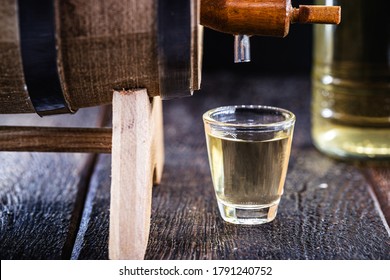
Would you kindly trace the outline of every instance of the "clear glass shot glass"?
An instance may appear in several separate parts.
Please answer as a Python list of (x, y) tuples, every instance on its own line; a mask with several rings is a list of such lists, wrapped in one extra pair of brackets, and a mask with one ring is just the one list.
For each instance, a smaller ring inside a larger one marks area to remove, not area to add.
[(290, 153), (295, 120), (294, 114), (284, 109), (268, 106), (246, 105), (221, 107), (207, 111), (203, 116), (211, 174), (220, 213), (225, 221), (236, 224), (260, 224), (270, 222), (275, 218), (284, 187)]

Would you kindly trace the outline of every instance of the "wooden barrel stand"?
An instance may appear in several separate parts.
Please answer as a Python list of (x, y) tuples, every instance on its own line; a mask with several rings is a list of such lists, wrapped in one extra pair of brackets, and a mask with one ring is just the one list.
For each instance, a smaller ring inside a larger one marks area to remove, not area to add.
[(112, 128), (87, 128), (53, 127), (5, 126), (0, 126), (0, 146), (2, 151), (61, 152), (73, 152), (112, 153), (111, 196), (110, 209), (109, 254), (110, 259), (143, 259), (148, 242), (151, 212), (152, 185), (160, 183), (162, 175), (164, 156), (162, 102), (160, 97), (149, 97), (146, 89), (123, 91), (113, 91), (113, 105)]
[(162, 106), (160, 97), (153, 97), (150, 102), (146, 89), (141, 90), (114, 92), (113, 100), (113, 122), (112, 145), (112, 166), (110, 216), (109, 255), (110, 259), (143, 259), (148, 241), (150, 224), (151, 210), (152, 187), (153, 183), (158, 184), (161, 180), (164, 156), (163, 149)]
[(73, 152), (112, 153), (112, 178), (110, 216), (109, 254), (111, 259), (142, 259), (146, 249), (150, 224), (151, 202), (151, 185), (161, 180), (163, 161), (162, 99), (187, 96), (200, 87), (202, 29), (200, 25), (200, 0), (170, 1), (144, 0), (111, 0), (98, 2), (89, 0), (43, 0), (36, 3), (26, 0), (6, 0), (0, 11), (0, 114), (37, 113), (42, 116), (67, 112), (75, 112), (81, 108), (113, 103), (113, 128), (76, 128), (5, 126), (0, 127), (0, 149), (4, 151)]

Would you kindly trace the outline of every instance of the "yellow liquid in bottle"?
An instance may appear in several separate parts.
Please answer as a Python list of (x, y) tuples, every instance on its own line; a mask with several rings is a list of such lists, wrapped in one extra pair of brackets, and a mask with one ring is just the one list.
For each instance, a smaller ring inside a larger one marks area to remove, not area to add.
[[(339, 26), (323, 25), (315, 25), (314, 40), (314, 63), (312, 83), (312, 136), (315, 146), (320, 150), (334, 157), (349, 159), (390, 159), (390, 153), (390, 22), (390, 18), (387, 14), (387, 8), (390, 8), (390, 1), (384, 0), (371, 1), (361, 0), (335, 0), (326, 2), (326, 4), (342, 5), (342, 22)], [(315, 4), (325, 4), (324, 0), (317, 0)]]

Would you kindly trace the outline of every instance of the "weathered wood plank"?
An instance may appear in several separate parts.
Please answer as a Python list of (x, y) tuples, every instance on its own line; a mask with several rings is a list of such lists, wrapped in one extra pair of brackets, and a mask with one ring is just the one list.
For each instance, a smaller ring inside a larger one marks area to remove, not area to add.
[(378, 200), (380, 206), (386, 220), (390, 226), (390, 162), (384, 162), (379, 165), (370, 166), (362, 167), (363, 172), (371, 183), (372, 188), (375, 195)]
[[(166, 158), (161, 185), (153, 189), (152, 218), (150, 237), (146, 255), (146, 259), (390, 259), (390, 237), (369, 192), (370, 183), (355, 166), (329, 159), (315, 150), (310, 141), (310, 88), (309, 77), (284, 77), (278, 78), (242, 77), (225, 74), (207, 75), (201, 92), (193, 97), (164, 103)], [(277, 106), (292, 110), (297, 117), (292, 153), (285, 191), (276, 220), (269, 224), (254, 226), (238, 226), (225, 223), (219, 216), (209, 170), (201, 115), (208, 109), (222, 105), (251, 103)], [(103, 259), (107, 258), (109, 183), (110, 161), (109, 157), (101, 156), (92, 179), (86, 208), (90, 214), (84, 215), (81, 229), (86, 233), (80, 236), (79, 253), (76, 257), (83, 259)]]
[(99, 155), (96, 163), (96, 167), (91, 178), (89, 188), (79, 229), (71, 257), (73, 259), (108, 259), (109, 218), (110, 192), (111, 179), (110, 175), (111, 165), (111, 155), (105, 155)]
[(0, 89), (0, 114), (15, 113), (33, 113), (35, 111), (25, 88), (25, 84), (23, 74), (22, 63), (20, 54), (19, 37), (19, 30), (17, 12), (17, 0), (2, 0), (0, 7)]
[(66, 85), (66, 96), (72, 108), (77, 108), (112, 103), (112, 89), (122, 89), (147, 88), (149, 94), (155, 96), (159, 94), (158, 61), (157, 44), (156, 40), (157, 28), (156, 22), (157, 0), (115, 0), (103, 1), (67, 0), (58, 2), (58, 17), (59, 36), (61, 43), (59, 51), (61, 59), (59, 66), (63, 73), (63, 80)]
[[(92, 154), (23, 153), (0, 152), (0, 259), (53, 259), (70, 258), (82, 211), (90, 174), (94, 159)], [(51, 125), (58, 126), (62, 125), (79, 126), (98, 126), (100, 122), (100, 111), (97, 107), (92, 109), (82, 110), (76, 115), (61, 116), (41, 118), (34, 115), (19, 115), (1, 116), (0, 125)]]
[(109, 255), (111, 259), (143, 259), (148, 242), (150, 225), (153, 178), (154, 167), (156, 163), (152, 153), (154, 142), (154, 131), (162, 131), (156, 124), (162, 116), (162, 111), (152, 112), (159, 108), (157, 103), (161, 104), (161, 100), (158, 96), (150, 100), (146, 89), (139, 90), (114, 92), (113, 101), (113, 117), (111, 189), (110, 216), (109, 243)]

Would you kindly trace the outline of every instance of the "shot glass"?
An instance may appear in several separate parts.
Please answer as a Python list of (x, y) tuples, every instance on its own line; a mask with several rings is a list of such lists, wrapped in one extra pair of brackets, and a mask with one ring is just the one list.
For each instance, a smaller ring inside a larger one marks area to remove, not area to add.
[(279, 203), (283, 193), (291, 147), (295, 118), (294, 114), (284, 109), (266, 106), (247, 105), (221, 107), (207, 111), (203, 116), (211, 174), (220, 213), (225, 221), (236, 224), (262, 224), (272, 221), (276, 216)]

